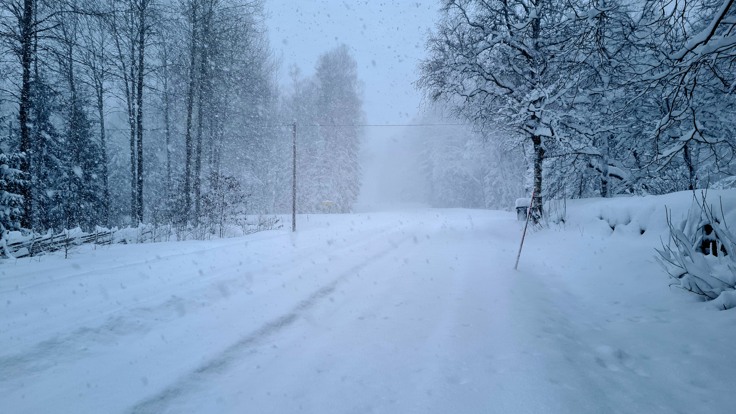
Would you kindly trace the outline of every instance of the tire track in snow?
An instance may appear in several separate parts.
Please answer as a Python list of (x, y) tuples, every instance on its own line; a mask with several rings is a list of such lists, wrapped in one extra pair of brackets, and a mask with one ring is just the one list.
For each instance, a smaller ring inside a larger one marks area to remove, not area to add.
[[(107, 317), (98, 323), (82, 326), (70, 331), (46, 339), (20, 352), (0, 356), (0, 384), (21, 385), (17, 378), (46, 370), (60, 364), (68, 363), (88, 357), (97, 345), (113, 344), (119, 336), (147, 333), (157, 325), (181, 318), (189, 313), (181, 310), (194, 311), (214, 306), (219, 299), (230, 295), (216, 296), (207, 290), (212, 288), (212, 284), (205, 284), (195, 292), (200, 294), (182, 296), (168, 292), (151, 296), (145, 306), (106, 312), (102, 315)], [(330, 257), (368, 245), (379, 239), (386, 238), (388, 233), (395, 231), (396, 227), (387, 226), (376, 229), (377, 233), (366, 239), (360, 239), (329, 252)], [(278, 265), (267, 266), (261, 270), (271, 274), (277, 274), (313, 256), (322, 247), (306, 249), (289, 261)], [(243, 241), (211, 248), (199, 248), (192, 251), (161, 256), (156, 260), (167, 261), (183, 255), (210, 251), (240, 245)], [(240, 278), (228, 278), (218, 281), (216, 288), (231, 287), (243, 288)], [(316, 300), (334, 291), (334, 287), (330, 291), (318, 296), (319, 290), (306, 300)], [(196, 274), (177, 281), (203, 280), (200, 274)], [(132, 262), (132, 266), (148, 263), (144, 261)], [(112, 267), (111, 269), (130, 267), (129, 264)], [(202, 302), (202, 295), (207, 296), (207, 300)], [(305, 304), (304, 300), (295, 309)], [(392, 242), (392, 249), (397, 244)], [(68, 278), (80, 275), (76, 274)]]
[(313, 308), (325, 298), (335, 291), (339, 285), (373, 262), (383, 257), (411, 238), (409, 235), (405, 235), (397, 242), (391, 242), (388, 247), (378, 251), (344, 272), (330, 283), (317, 290), (300, 302), (289, 312), (268, 322), (245, 336), (218, 354), (184, 376), (167, 388), (133, 406), (129, 412), (135, 414), (161, 413), (165, 411), (168, 405), (188, 390), (196, 387), (199, 382), (206, 381), (207, 377), (222, 373), (250, 349), (294, 324), (303, 317), (304, 313)]

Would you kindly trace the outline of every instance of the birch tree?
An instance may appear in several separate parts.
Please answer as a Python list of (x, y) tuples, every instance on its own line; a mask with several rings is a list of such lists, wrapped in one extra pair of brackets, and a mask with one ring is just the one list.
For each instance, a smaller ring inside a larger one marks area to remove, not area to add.
[(143, 221), (144, 208), (143, 203), (143, 186), (144, 182), (143, 161), (143, 115), (144, 79), (147, 71), (146, 62), (146, 47), (150, 40), (153, 30), (153, 0), (127, 0), (123, 3), (111, 1), (109, 10), (107, 11), (109, 28), (114, 44), (114, 59), (117, 77), (122, 84), (122, 90), (125, 102), (130, 133), (131, 216), (132, 224), (136, 225)]

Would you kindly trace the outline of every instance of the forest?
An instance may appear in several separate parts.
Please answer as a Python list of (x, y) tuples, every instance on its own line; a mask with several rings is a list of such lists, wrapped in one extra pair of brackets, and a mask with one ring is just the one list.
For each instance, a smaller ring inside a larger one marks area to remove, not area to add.
[(299, 211), (320, 211), (328, 199), (330, 211), (347, 212), (359, 193), (359, 169), (356, 158), (359, 147), (359, 124), (363, 116), (355, 61), (346, 45), (323, 51), (311, 76), (301, 76), (298, 66), (291, 69), (291, 84), (281, 89), (275, 76), (279, 65), (269, 44), (262, 0), (2, 0), (0, 8), (0, 230), (56, 231), (78, 227), (88, 232), (98, 226), (135, 226), (142, 223), (173, 224), (184, 228), (242, 219), (245, 214), (285, 212), (291, 209), (292, 124), (300, 123), (298, 166), (300, 171)]
[[(349, 45), (325, 50), (310, 76), (292, 64), (289, 81), (281, 85), (276, 76), (281, 64), (269, 43), (263, 0), (2, 0), (0, 13), (0, 223), (3, 231), (24, 229), (38, 231), (164, 223), (187, 227), (241, 219), (245, 214), (284, 213), (291, 209), (293, 127), (298, 124), (298, 212), (351, 212), (361, 190), (361, 167), (359, 159), (365, 119), (358, 68)], [(534, 193), (537, 214), (548, 200), (654, 194), (709, 188), (730, 188), (735, 174), (736, 112), (736, 9), (732, 0), (515, 0), (509, 1), (441, 0), (435, 28), (426, 37), (425, 56), (417, 65), (416, 87), (425, 95), (424, 110), (413, 119), (428, 126), (437, 121), (460, 125), (409, 131), (402, 136), (415, 150), (413, 165), (425, 183), (408, 185), (403, 193), (436, 207), (509, 208), (515, 198)]]

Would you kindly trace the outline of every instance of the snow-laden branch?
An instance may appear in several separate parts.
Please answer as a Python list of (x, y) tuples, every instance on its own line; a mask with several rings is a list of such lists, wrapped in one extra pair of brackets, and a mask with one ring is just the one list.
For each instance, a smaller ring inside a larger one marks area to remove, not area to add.
[[(696, 55), (704, 55), (720, 49), (734, 45), (734, 36), (730, 36), (725, 38), (716, 36), (716, 32), (736, 0), (728, 0), (723, 3), (718, 11), (707, 27), (687, 41), (684, 47), (670, 55), (671, 59), (678, 61), (683, 60), (687, 54), (693, 53)], [(715, 44), (711, 44), (712, 40)]]

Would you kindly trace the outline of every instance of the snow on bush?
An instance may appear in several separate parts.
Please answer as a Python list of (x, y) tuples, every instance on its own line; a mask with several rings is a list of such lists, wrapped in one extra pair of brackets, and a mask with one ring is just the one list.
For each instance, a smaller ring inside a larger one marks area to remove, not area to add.
[(672, 285), (697, 295), (706, 300), (717, 300), (713, 302), (721, 309), (736, 308), (736, 235), (729, 229), (722, 201), (715, 205), (704, 193), (701, 197), (695, 196), (686, 219), (676, 226), (672, 221), (671, 216), (668, 212), (669, 239), (667, 244), (662, 243), (662, 249), (656, 249), (658, 254), (656, 258), (672, 279)]

